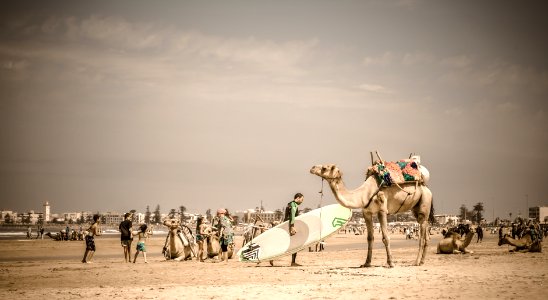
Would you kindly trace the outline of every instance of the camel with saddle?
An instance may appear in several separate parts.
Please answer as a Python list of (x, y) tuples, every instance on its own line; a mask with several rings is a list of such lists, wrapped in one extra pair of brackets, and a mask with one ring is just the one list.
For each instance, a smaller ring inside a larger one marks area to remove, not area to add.
[(162, 223), (169, 229), (163, 249), (163, 253), (166, 260), (173, 260), (177, 261), (186, 260), (190, 260), (194, 257), (196, 257), (196, 247), (195, 238), (191, 230), (188, 226), (181, 224), (180, 219), (167, 219)]
[(506, 234), (501, 238), (499, 240), (498, 245), (500, 246), (506, 244), (514, 246), (515, 248), (510, 250), (510, 252), (542, 252), (542, 241), (538, 235), (538, 232), (533, 234), (530, 229), (525, 232), (521, 238), (517, 239), (512, 238), (510, 235)]
[(419, 236), (419, 250), (414, 265), (420, 265), (424, 264), (428, 243), (430, 239), (428, 232), (429, 222), (434, 222), (433, 213), (432, 193), (427, 186), (429, 175), (428, 170), (420, 164), (420, 157), (411, 155), (409, 159), (396, 162), (388, 162), (383, 160), (376, 151), (377, 160), (373, 160), (373, 153), (371, 153), (372, 166), (367, 169), (365, 182), (359, 187), (353, 190), (348, 190), (343, 181), (340, 169), (335, 164), (319, 165), (313, 166), (309, 171), (327, 181), (338, 203), (345, 207), (353, 209), (361, 209), (366, 222), (368, 247), (366, 262), (360, 267), (371, 267), (372, 252), (374, 238), (373, 215), (377, 216), (381, 225), (382, 239), (386, 249), (388, 267), (394, 267), (387, 227), (387, 215), (412, 211), (420, 227)]

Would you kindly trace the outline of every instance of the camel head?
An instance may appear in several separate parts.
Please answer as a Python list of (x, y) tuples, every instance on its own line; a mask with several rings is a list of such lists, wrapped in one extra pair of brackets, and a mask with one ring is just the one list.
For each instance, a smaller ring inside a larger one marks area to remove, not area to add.
[(180, 220), (178, 219), (168, 219), (164, 220), (163, 224), (171, 230), (178, 229), (180, 225)]
[(329, 164), (325, 165), (317, 165), (313, 166), (310, 170), (310, 173), (322, 177), (323, 179), (330, 180), (338, 180), (342, 178), (342, 173), (338, 167), (336, 165), (332, 164)]

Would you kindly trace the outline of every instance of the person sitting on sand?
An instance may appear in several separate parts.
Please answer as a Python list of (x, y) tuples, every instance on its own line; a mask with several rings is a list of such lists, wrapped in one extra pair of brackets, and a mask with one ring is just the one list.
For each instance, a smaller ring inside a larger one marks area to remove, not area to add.
[(83, 263), (91, 263), (91, 261), (96, 250), (94, 239), (95, 236), (100, 236), (101, 234), (99, 232), (98, 227), (100, 216), (96, 214), (96, 215), (93, 216), (93, 223), (88, 229), (88, 233), (85, 238), (86, 246), (86, 248), (82, 262)]
[(134, 235), (137, 235), (139, 239), (138, 240), (136, 248), (136, 254), (135, 252), (133, 263), (135, 263), (138, 255), (141, 251), (143, 254), (145, 264), (146, 263), (147, 263), (145, 242), (148, 237), (149, 233), (152, 234), (151, 232), (147, 231), (147, 226), (148, 225), (144, 224), (140, 226), (140, 231), (138, 231), (134, 232)]

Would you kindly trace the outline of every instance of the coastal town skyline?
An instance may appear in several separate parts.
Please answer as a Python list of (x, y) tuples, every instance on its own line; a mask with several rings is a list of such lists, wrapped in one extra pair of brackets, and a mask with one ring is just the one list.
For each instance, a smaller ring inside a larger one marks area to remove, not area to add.
[(168, 209), (183, 205), (196, 212), (225, 207), (231, 210), (256, 206), (262, 201), (266, 209), (282, 208), (298, 192), (305, 194), (304, 207), (337, 203), (325, 182), (321, 199), (322, 179), (308, 172), (313, 165), (333, 163), (339, 167), (349, 190), (360, 186), (371, 163), (370, 152), (378, 150), (385, 161), (398, 161), (416, 152), (431, 175), (430, 183), (435, 211), (457, 214), (462, 204), (469, 208), (482, 201), (488, 216), (524, 215), (528, 207), (548, 205), (543, 189), (548, 167), (548, 49), (547, 1), (433, 1), (425, 0), (351, 1), (164, 1), (23, 1), (4, 1), (0, 18), (0, 207), (28, 211), (49, 200), (57, 211), (145, 210), (146, 205)]

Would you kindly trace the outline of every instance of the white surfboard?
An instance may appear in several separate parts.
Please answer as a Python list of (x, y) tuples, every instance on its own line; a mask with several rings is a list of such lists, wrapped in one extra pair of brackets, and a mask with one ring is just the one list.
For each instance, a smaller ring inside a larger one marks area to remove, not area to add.
[(238, 251), (237, 255), (242, 262), (259, 262), (276, 258), (282, 256), (295, 253), (330, 236), (347, 223), (350, 219), (353, 211), (338, 204), (333, 204), (316, 209), (304, 214), (297, 216), (295, 220), (295, 228), (297, 232), (294, 236), (290, 236), (289, 231), (289, 221), (284, 222), (264, 232), (245, 245)]

